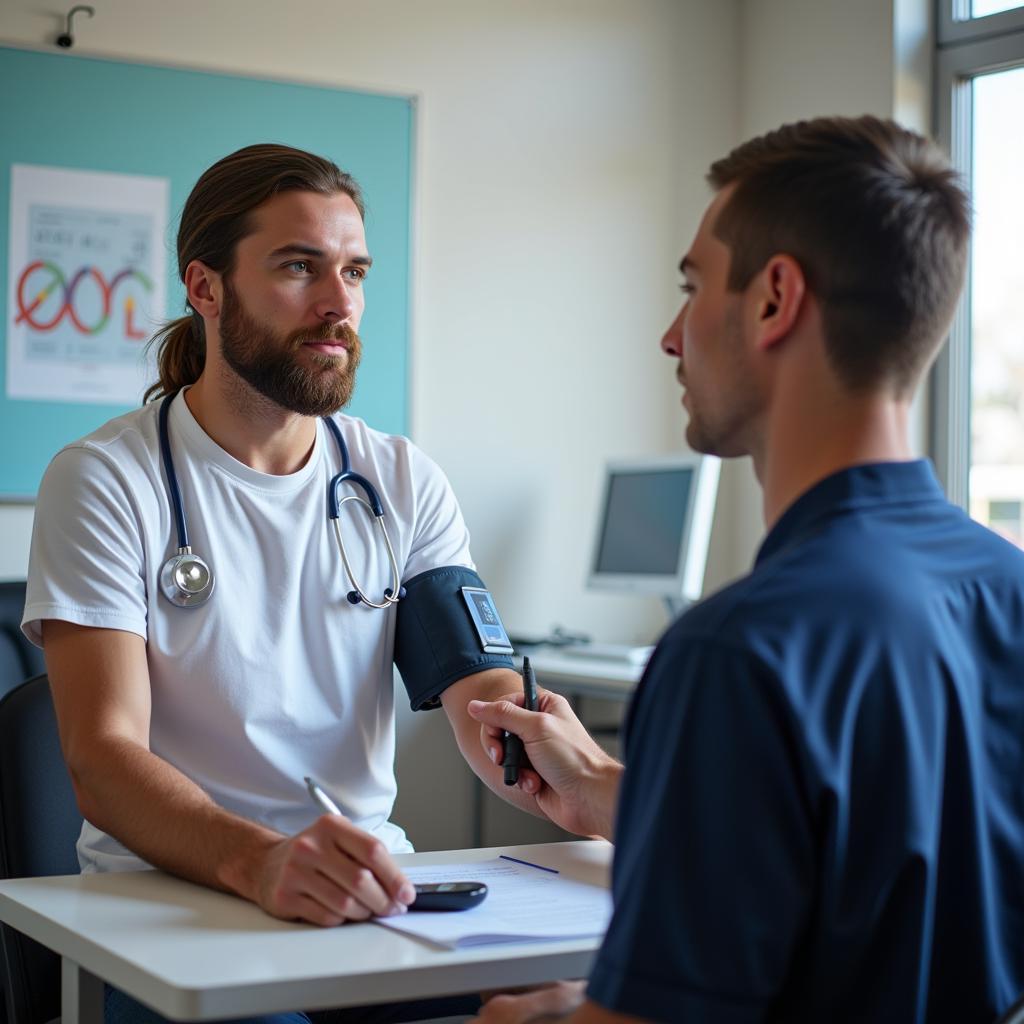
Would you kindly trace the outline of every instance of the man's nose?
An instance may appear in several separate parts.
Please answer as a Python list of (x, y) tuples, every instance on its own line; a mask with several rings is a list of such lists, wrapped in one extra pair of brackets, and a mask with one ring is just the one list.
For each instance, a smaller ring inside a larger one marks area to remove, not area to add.
[(685, 320), (686, 306), (684, 305), (661, 339), (660, 346), (665, 354), (675, 358), (681, 358), (683, 353), (683, 325)]
[(340, 277), (335, 277), (330, 279), (325, 283), (323, 291), (317, 300), (316, 307), (317, 316), (324, 321), (332, 323), (349, 321), (357, 311), (357, 303), (351, 289), (346, 281)]

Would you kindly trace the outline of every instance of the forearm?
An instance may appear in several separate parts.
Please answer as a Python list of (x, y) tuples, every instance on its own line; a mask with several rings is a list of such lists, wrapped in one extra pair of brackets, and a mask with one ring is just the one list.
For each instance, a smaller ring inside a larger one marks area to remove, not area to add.
[(259, 868), (270, 849), (282, 841), (279, 833), (232, 814), (217, 805), (202, 789), (167, 762), (129, 738), (110, 738), (96, 745), (88, 757), (69, 764), (82, 815), (152, 865), (189, 880), (257, 901)]
[(494, 669), (454, 684), (442, 697), (460, 752), (474, 772), (494, 793), (511, 804), (533, 815), (543, 818), (547, 817), (532, 795), (513, 785), (505, 786), (504, 771), (499, 761), (494, 763), (481, 743), (479, 724), (465, 714), (464, 709), (469, 699), (488, 701), (497, 700), (523, 687), (521, 677), (512, 670)]

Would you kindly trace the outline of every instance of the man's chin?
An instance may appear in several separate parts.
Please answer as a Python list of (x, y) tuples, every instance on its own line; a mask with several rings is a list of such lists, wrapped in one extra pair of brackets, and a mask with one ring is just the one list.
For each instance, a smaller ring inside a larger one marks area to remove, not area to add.
[(725, 440), (710, 435), (691, 415), (685, 431), (685, 438), (690, 449), (700, 454), (726, 458), (732, 457), (743, 453), (732, 450), (732, 446)]

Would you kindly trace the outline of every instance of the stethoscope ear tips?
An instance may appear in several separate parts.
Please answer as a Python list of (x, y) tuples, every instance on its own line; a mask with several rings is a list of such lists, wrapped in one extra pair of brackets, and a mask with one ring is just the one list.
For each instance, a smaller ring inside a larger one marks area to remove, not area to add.
[(355, 605), (359, 604), (362, 600), (360, 595), (355, 591), (350, 591), (347, 596), (347, 600), (348, 600), (350, 604)]

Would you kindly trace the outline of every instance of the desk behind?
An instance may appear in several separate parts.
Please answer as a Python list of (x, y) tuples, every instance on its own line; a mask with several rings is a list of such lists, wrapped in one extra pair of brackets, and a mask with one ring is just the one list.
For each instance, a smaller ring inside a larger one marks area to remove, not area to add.
[[(562, 653), (556, 648), (539, 648), (525, 651), (534, 669), (538, 684), (548, 689), (571, 696), (594, 697), (624, 702), (630, 699), (643, 673), (644, 666), (626, 661), (605, 659)], [(516, 659), (517, 668), (521, 668), (521, 657)]]

